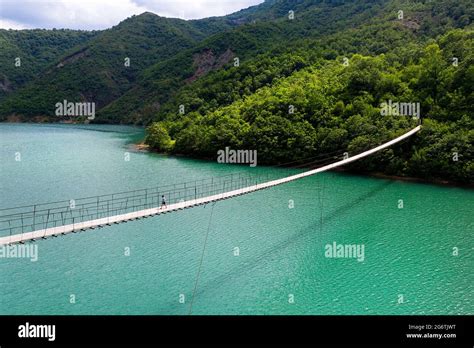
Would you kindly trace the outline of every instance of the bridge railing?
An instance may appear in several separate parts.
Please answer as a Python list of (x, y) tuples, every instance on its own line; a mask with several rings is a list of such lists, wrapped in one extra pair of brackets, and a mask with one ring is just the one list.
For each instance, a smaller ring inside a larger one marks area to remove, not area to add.
[(268, 172), (264, 174), (249, 173), (238, 173), (151, 188), (130, 191), (111, 194), (24, 206), (12, 208), (0, 209), (0, 237), (4, 237), (34, 231), (108, 217), (161, 206), (163, 196), (167, 205), (214, 195), (255, 185), (279, 177), (283, 173)]
[[(313, 168), (302, 173), (290, 176), (282, 174), (285, 171), (274, 171), (263, 173), (235, 173), (217, 177), (176, 184), (105, 195), (11, 208), (0, 209), (0, 237), (6, 237), (20, 234), (22, 238), (24, 233), (56, 227), (74, 224), (87, 221), (106, 218), (147, 209), (160, 207), (163, 197), (167, 205), (207, 197), (264, 183), (263, 187), (269, 187), (292, 181), (344, 165), (382, 150), (406, 139), (420, 130), (422, 126), (418, 126), (396, 138), (378, 146), (335, 162), (334, 161), (338, 156), (331, 156), (327, 159), (315, 160), (305, 165)], [(333, 162), (326, 166), (322, 163), (329, 160)], [(313, 167), (323, 167), (317, 170)]]

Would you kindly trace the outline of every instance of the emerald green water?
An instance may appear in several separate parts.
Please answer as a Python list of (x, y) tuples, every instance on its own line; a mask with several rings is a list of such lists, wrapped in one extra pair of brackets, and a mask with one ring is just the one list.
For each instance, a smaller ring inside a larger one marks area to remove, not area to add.
[[(0, 314), (188, 314), (206, 232), (210, 228), (199, 281), (193, 304), (192, 314), (474, 314), (473, 190), (386, 180), (335, 173), (326, 173), (285, 185), (209, 205), (101, 229), (37, 241), (39, 260), (0, 258)], [(128, 127), (0, 124), (0, 208), (104, 194), (191, 180), (247, 170), (277, 171), (273, 168), (228, 166), (215, 163), (136, 152), (130, 149), (130, 142), (142, 137), (142, 130)], [(353, 258), (325, 258), (325, 244), (364, 244), (366, 257), (362, 263)], [(453, 247), (459, 248), (459, 256), (453, 256)], [(240, 256), (234, 256), (234, 247), (239, 247)], [(16, 152), (21, 153), (21, 161), (15, 161)], [(130, 161), (125, 161), (125, 152), (130, 152)], [(180, 303), (180, 294), (186, 295), (184, 303)], [(294, 201), (294, 208), (289, 209), (289, 200)], [(130, 256), (125, 256), (125, 248), (130, 248)], [(77, 303), (69, 303), (73, 293)], [(403, 200), (403, 209), (399, 209), (399, 199)], [(405, 303), (397, 303), (401, 294)]]

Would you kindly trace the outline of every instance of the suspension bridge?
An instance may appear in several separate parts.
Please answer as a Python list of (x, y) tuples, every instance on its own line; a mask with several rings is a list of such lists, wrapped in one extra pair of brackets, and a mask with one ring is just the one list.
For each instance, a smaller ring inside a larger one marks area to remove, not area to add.
[[(88, 230), (168, 213), (206, 204), (217, 201), (239, 196), (297, 180), (339, 167), (376, 153), (408, 138), (416, 133), (421, 129), (421, 125), (390, 141), (361, 153), (318, 168), (280, 178), (272, 178), (270, 174), (260, 175), (253, 175), (249, 173), (239, 173), (178, 184), (119, 193), (57, 202), (2, 209), (0, 211), (0, 246), (51, 237)], [(161, 205), (163, 196), (167, 205)]]

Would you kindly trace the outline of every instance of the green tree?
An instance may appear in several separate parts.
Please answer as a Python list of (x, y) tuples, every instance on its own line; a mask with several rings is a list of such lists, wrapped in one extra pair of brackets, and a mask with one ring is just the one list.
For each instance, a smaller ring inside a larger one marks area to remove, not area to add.
[(149, 127), (147, 129), (147, 135), (145, 141), (151, 148), (155, 149), (160, 151), (167, 152), (171, 150), (173, 146), (173, 142), (170, 137), (166, 128), (160, 123), (154, 123)]

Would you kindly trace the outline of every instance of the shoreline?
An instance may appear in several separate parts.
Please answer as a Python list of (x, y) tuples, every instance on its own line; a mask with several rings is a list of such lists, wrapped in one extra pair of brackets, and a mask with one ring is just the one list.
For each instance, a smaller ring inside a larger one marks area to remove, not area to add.
[[(474, 183), (470, 184), (465, 184), (448, 180), (440, 179), (428, 179), (409, 176), (391, 175), (380, 172), (374, 172), (352, 171), (345, 168), (338, 168), (331, 171), (359, 176), (376, 178), (396, 181), (409, 182), (413, 183), (434, 185), (448, 187), (453, 187), (469, 189), (474, 189)], [(185, 158), (202, 160), (207, 161), (213, 161), (210, 158), (196, 157), (179, 154), (168, 154), (150, 149), (150, 146), (141, 142), (139, 143), (131, 144), (131, 147), (138, 152), (148, 152), (177, 157), (178, 158)]]
[[(391, 175), (380, 172), (374, 172), (352, 171), (345, 168), (338, 168), (333, 170), (334, 172), (345, 173), (353, 175), (398, 181), (408, 182), (422, 184), (427, 184), (448, 187), (454, 187), (470, 189), (474, 189), (474, 183), (461, 183), (443, 179), (429, 179), (409, 176)], [(139, 152), (145, 152), (154, 153), (177, 157), (178, 158), (186, 158), (207, 161), (213, 161), (213, 159), (209, 158), (179, 154), (168, 154), (150, 149), (150, 146), (144, 143), (144, 140), (137, 143), (132, 143), (128, 145), (131, 150)], [(34, 124), (47, 124), (51, 122), (42, 123), (36, 122), (31, 122)], [(56, 122), (53, 124), (72, 124), (70, 123), (66, 123)], [(1, 122), (4, 123), (25, 123), (23, 122), (8, 122)]]
[(130, 147), (134, 150), (140, 152), (154, 152), (150, 150), (150, 146), (141, 142), (142, 143), (137, 143), (129, 144)]

